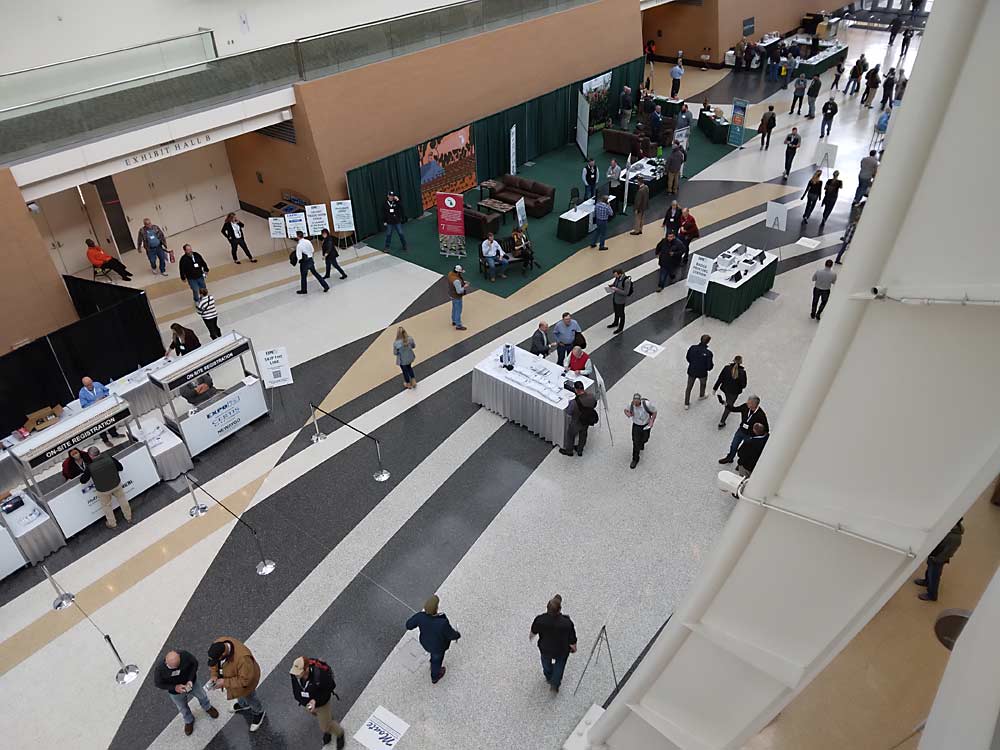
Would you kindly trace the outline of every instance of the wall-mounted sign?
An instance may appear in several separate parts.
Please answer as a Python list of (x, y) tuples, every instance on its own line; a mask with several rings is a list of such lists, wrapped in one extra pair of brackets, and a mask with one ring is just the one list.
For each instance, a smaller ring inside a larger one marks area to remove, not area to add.
[(143, 164), (153, 162), (210, 144), (214, 141), (209, 134), (202, 134), (177, 141), (172, 141), (128, 155), (123, 158), (123, 166), (127, 169)]
[(753, 35), (755, 30), (755, 17), (750, 17), (743, 20), (742, 25), (742, 36), (749, 37)]

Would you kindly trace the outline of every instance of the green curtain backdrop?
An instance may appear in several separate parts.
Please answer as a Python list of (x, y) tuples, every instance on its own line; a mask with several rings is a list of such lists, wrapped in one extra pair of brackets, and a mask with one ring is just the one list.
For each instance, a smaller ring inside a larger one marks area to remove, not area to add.
[(628, 85), (632, 88), (633, 96), (633, 102), (637, 104), (645, 70), (643, 57), (627, 62), (612, 69), (612, 76), (610, 90), (610, 95), (612, 103), (612, 110), (616, 112), (618, 105), (618, 98), (624, 85)]
[(382, 228), (382, 209), (387, 193), (391, 190), (399, 194), (407, 219), (414, 219), (423, 213), (420, 185), (419, 157), (415, 146), (398, 153), (347, 172), (347, 180), (354, 216), (357, 235), (363, 238), (374, 234)]

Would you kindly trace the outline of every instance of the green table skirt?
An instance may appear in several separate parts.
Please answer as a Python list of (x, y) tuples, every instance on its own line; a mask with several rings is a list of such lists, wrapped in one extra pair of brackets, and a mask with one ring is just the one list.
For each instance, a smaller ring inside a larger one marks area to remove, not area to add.
[[(763, 269), (738, 287), (733, 288), (710, 282), (704, 301), (704, 314), (730, 323), (750, 307), (753, 302), (772, 288), (775, 280), (778, 262), (776, 257)], [(702, 311), (702, 294), (691, 290), (687, 307), (696, 311)]]
[(846, 60), (848, 54), (849, 48), (845, 47), (815, 64), (801, 63), (796, 70), (796, 74), (800, 73), (805, 75), (807, 79), (815, 75), (821, 74), (838, 63)]

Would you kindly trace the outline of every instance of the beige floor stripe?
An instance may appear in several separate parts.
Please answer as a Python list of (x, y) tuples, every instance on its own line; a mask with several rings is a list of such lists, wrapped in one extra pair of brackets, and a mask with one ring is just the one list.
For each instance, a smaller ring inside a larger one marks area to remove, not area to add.
[[(697, 114), (702, 98), (702, 94), (729, 74), (732, 69), (710, 69), (704, 72), (699, 68), (700, 61), (688, 60), (685, 64), (685, 73), (682, 79), (680, 94), (689, 104), (689, 108)], [(673, 67), (673, 63), (665, 62), (656, 62), (653, 82), (653, 92), (659, 96), (669, 96), (671, 88), (671, 80), (669, 71)], [(643, 80), (649, 76), (649, 65), (644, 67)], [(711, 102), (716, 105), (721, 102)]]

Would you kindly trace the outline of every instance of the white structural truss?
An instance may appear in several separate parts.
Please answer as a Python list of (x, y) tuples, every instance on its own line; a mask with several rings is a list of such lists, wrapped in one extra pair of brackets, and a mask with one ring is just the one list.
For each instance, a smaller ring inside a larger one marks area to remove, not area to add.
[[(953, 0), (934, 8), (899, 118), (843, 273), (774, 435), (708, 561), (686, 598), (607, 710), (592, 709), (565, 746), (568, 750), (736, 750), (771, 721), (871, 619), (1000, 472), (1000, 430), (996, 394), (1000, 378), (1000, 250), (996, 238), (997, 123), (1000, 119), (994, 47), (1000, 35), (1000, 0)], [(925, 736), (920, 748), (977, 750), (990, 745), (951, 742), (938, 730)]]

